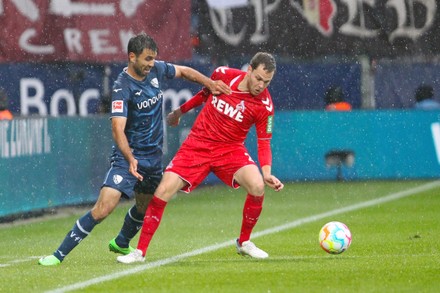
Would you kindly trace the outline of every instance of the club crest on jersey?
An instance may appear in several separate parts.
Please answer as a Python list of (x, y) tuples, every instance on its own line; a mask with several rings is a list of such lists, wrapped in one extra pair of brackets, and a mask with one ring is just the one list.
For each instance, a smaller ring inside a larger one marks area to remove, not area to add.
[(236, 109), (241, 112), (244, 112), (246, 107), (245, 106), (243, 99), (238, 105), (237, 103)]
[(153, 78), (150, 82), (151, 85), (156, 88), (159, 88), (159, 83), (157, 78)]
[(112, 101), (112, 113), (123, 113), (123, 109), (124, 105), (122, 100), (114, 100), (116, 101)]
[(238, 109), (238, 104), (235, 108), (224, 100), (220, 99), (216, 96), (213, 96), (212, 101), (211, 103), (216, 110), (221, 113), (228, 116), (233, 119), (239, 122), (242, 122), (244, 117), (242, 112)]

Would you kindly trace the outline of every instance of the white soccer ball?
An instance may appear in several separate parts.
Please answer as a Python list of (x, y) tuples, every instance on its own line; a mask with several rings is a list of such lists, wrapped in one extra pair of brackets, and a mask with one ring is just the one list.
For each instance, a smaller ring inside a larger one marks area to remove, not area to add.
[(326, 223), (321, 229), (319, 233), (319, 243), (322, 249), (331, 254), (339, 254), (347, 250), (350, 245), (352, 240), (352, 236), (350, 231), (348, 227), (343, 223), (335, 221), (331, 221), (333, 222)]

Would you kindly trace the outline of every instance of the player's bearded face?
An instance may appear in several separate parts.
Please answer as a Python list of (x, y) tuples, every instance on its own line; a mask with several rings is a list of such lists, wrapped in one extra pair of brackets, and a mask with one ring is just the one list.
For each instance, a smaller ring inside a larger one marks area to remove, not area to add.
[(136, 74), (140, 77), (146, 77), (154, 66), (154, 63), (157, 53), (153, 51), (148, 49), (144, 49), (142, 53), (138, 56), (137, 56), (133, 65), (133, 68)]
[(150, 70), (144, 66), (140, 65), (139, 63), (135, 63), (133, 67), (134, 70), (137, 76), (138, 75), (140, 77), (146, 77), (148, 74)]
[(248, 88), (251, 95), (256, 96), (260, 94), (270, 83), (274, 75), (274, 72), (269, 72), (265, 70), (264, 69), (264, 65), (260, 65), (255, 69), (254, 69), (250, 66), (249, 65), (248, 76), (249, 76), (248, 83)]

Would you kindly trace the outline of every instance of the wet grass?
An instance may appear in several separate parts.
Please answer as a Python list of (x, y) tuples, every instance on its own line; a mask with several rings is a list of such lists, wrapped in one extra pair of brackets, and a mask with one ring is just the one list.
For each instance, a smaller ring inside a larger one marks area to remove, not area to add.
[[(424, 189), (413, 189), (427, 185), (427, 181), (381, 181), (377, 182), (311, 183), (291, 183), (280, 193), (267, 191), (265, 207), (255, 230), (253, 241), (270, 254), (269, 259), (260, 261), (238, 256), (231, 242), (239, 233), (244, 195), (242, 190), (232, 190), (222, 186), (203, 187), (189, 195), (180, 194), (168, 205), (161, 225), (153, 240), (147, 255), (147, 263), (140, 265), (124, 265), (116, 263), (116, 255), (108, 251), (107, 244), (119, 231), (125, 212), (131, 203), (124, 203), (102, 223), (58, 267), (41, 267), (37, 265), (38, 257), (52, 253), (83, 211), (65, 217), (47, 218), (20, 225), (0, 228), (0, 292), (41, 292), (54, 290), (58, 292), (76, 291), (81, 292), (320, 292), (329, 290), (341, 292), (437, 292), (440, 285), (438, 274), (440, 247), (438, 236), (440, 232), (440, 184)], [(318, 245), (318, 232), (322, 225), (331, 219), (347, 223), (353, 235), (352, 246), (341, 255), (328, 255)], [(390, 195), (399, 195), (395, 199), (382, 202), (377, 199)], [(362, 202), (369, 202), (364, 206), (355, 206)], [(192, 256), (182, 255), (192, 251)], [(136, 237), (132, 243), (135, 247), (137, 241)]]

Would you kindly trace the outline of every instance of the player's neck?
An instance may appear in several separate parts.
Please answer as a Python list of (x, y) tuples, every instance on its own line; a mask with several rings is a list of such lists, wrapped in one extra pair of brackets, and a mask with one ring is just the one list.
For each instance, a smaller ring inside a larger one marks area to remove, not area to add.
[(242, 92), (249, 92), (248, 83), (248, 76), (246, 75), (239, 84), (238, 83), (237, 89)]

